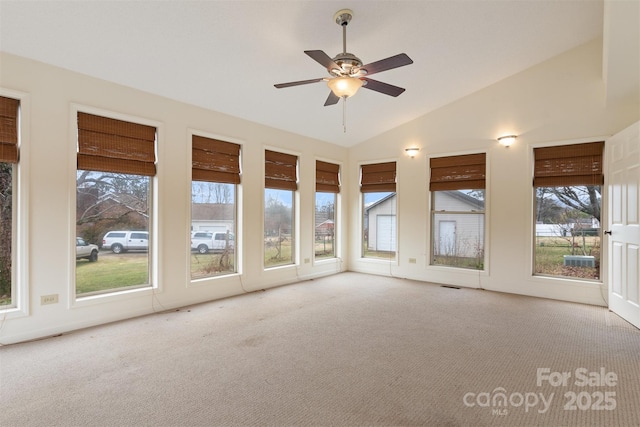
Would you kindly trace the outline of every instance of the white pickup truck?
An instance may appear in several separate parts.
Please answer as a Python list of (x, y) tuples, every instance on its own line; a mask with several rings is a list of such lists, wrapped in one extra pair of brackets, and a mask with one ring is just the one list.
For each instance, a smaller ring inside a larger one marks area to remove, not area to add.
[(128, 231), (109, 231), (103, 236), (102, 249), (106, 250), (110, 249), (113, 253), (118, 254), (132, 250), (143, 251), (148, 251), (148, 231)]
[(76, 259), (87, 259), (91, 262), (94, 262), (98, 260), (98, 255), (99, 249), (97, 245), (88, 243), (82, 238), (78, 237), (76, 239)]
[(196, 251), (201, 254), (205, 254), (210, 251), (215, 252), (222, 252), (227, 249), (232, 250), (234, 249), (234, 237), (233, 233), (223, 232), (197, 231), (192, 233), (191, 240), (191, 250)]

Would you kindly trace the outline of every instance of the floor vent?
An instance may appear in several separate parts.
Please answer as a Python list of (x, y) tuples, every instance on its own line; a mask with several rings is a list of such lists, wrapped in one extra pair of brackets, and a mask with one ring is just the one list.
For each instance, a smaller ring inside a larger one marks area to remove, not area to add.
[(595, 256), (582, 256), (564, 255), (564, 266), (583, 267), (590, 267), (595, 268)]
[(455, 286), (449, 285), (441, 285), (441, 287), (452, 289), (460, 289), (460, 288)]

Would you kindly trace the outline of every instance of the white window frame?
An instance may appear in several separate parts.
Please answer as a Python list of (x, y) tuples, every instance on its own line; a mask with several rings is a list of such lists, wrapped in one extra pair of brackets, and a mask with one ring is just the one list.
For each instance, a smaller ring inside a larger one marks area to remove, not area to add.
[(426, 263), (426, 269), (432, 271), (443, 271), (454, 272), (467, 276), (487, 277), (490, 275), (491, 257), (491, 248), (489, 236), (491, 236), (491, 193), (489, 184), (491, 181), (491, 157), (488, 150), (465, 150), (457, 152), (435, 154), (427, 157), (426, 167), (428, 172), (427, 179), (430, 180), (430, 158), (436, 158), (485, 153), (485, 184), (484, 204), (485, 202), (484, 215), (484, 269), (480, 270), (472, 269), (458, 268), (440, 265), (433, 265), (430, 260), (433, 258), (433, 237), (432, 232), (434, 224), (433, 223), (433, 198), (429, 189), (429, 181), (427, 181), (427, 190), (429, 194), (427, 198), (427, 208), (428, 212), (427, 219), (427, 229), (430, 235), (426, 240), (427, 247), (426, 252), (429, 257)]
[[(280, 269), (293, 268), (299, 267), (300, 263), (300, 246), (299, 242), (300, 230), (300, 181), (301, 153), (296, 151), (288, 150), (279, 147), (264, 145), (262, 148), (262, 195), (261, 232), (262, 246), (261, 253), (262, 271), (272, 271)], [(265, 177), (265, 157), (266, 150), (297, 156), (296, 173), (296, 181), (298, 185), (298, 189), (292, 192), (292, 201), (293, 205), (292, 220), (292, 228), (294, 239), (295, 247), (292, 247), (292, 263), (274, 266), (265, 266), (265, 259), (264, 234), (265, 229), (264, 218), (266, 208), (265, 199), (266, 189), (264, 185)]]
[(316, 196), (315, 185), (314, 188), (314, 205), (313, 226), (314, 226), (312, 243), (313, 265), (318, 264), (323, 264), (342, 261), (342, 248), (340, 244), (341, 239), (339, 238), (341, 231), (341, 225), (340, 221), (341, 215), (341, 207), (342, 199), (341, 195), (344, 190), (342, 187), (342, 180), (344, 167), (342, 162), (331, 159), (317, 157), (316, 160), (334, 164), (339, 166), (339, 179), (341, 187), (341, 192), (335, 194), (334, 205), (334, 257), (316, 259), (315, 252), (315, 230)]
[[(187, 283), (191, 286), (198, 286), (212, 284), (212, 281), (227, 278), (233, 276), (241, 276), (243, 263), (242, 238), (242, 179), (241, 183), (235, 185), (235, 234), (234, 238), (235, 252), (235, 272), (203, 278), (191, 279), (191, 245), (190, 240), (192, 220), (192, 214), (191, 210), (192, 200), (190, 196), (187, 206), (185, 230), (187, 230), (186, 236), (187, 254), (186, 260), (187, 270)], [(243, 165), (243, 152), (245, 142), (236, 138), (207, 132), (191, 128), (187, 130), (187, 139), (188, 143), (186, 149), (187, 164), (192, 166), (192, 138), (194, 135), (227, 142), (240, 145), (240, 156), (239, 160), (240, 174), (242, 177)], [(192, 190), (191, 167), (189, 167), (189, 178), (187, 184), (186, 194), (191, 194)]]
[(16, 99), (20, 102), (18, 117), (18, 134), (19, 162), (13, 166), (12, 177), (13, 195), (12, 234), (12, 304), (0, 310), (0, 315), (3, 320), (29, 316), (30, 312), (29, 259), (29, 225), (28, 221), (29, 215), (29, 172), (30, 124), (30, 95), (26, 93), (7, 89), (0, 87), (0, 96)]
[[(314, 203), (313, 228), (312, 251), (314, 263), (320, 263), (331, 262), (339, 258), (338, 251), (338, 219), (339, 215), (338, 206), (340, 193), (334, 193), (320, 192), (314, 191)], [(317, 207), (316, 203), (317, 201), (317, 193), (328, 194), (334, 194), (334, 231), (333, 229), (334, 237), (334, 253), (332, 257), (321, 258), (317, 258), (315, 252), (315, 228)]]
[[(163, 292), (162, 279), (159, 273), (159, 267), (162, 263), (162, 253), (159, 249), (159, 234), (162, 218), (157, 214), (159, 210), (158, 183), (161, 179), (162, 168), (158, 167), (156, 175), (150, 177), (150, 191), (151, 202), (149, 206), (149, 242), (148, 251), (149, 273), (149, 283), (145, 286), (117, 289), (98, 294), (76, 296), (76, 281), (75, 276), (76, 270), (75, 247), (69, 247), (69, 278), (67, 308), (78, 308), (113, 301), (128, 300), (134, 295), (151, 295)], [(155, 151), (157, 164), (159, 159), (163, 158), (161, 150), (164, 132), (163, 123), (128, 114), (111, 111), (80, 104), (71, 104), (69, 119), (70, 138), (69, 149), (69, 164), (77, 165), (78, 130), (77, 117), (79, 112), (91, 114), (123, 121), (155, 127), (156, 131)], [(75, 240), (77, 200), (76, 199), (77, 167), (69, 168), (70, 210), (73, 214), (69, 215), (69, 229), (74, 235), (67, 239), (70, 243)]]
[[(531, 185), (529, 216), (530, 232), (529, 274), (532, 280), (541, 282), (546, 281), (552, 283), (563, 284), (572, 282), (577, 285), (588, 287), (598, 286), (606, 291), (606, 284), (605, 279), (608, 273), (608, 245), (604, 244), (605, 240), (601, 233), (600, 240), (600, 245), (601, 249), (600, 258), (600, 275), (599, 279), (588, 279), (566, 276), (558, 276), (535, 274), (536, 252), (536, 187)], [(610, 136), (596, 136), (594, 137), (573, 139), (531, 144), (528, 151), (529, 161), (528, 159), (531, 181), (533, 183), (535, 159), (534, 149), (548, 147), (592, 143), (596, 141), (605, 141), (605, 145)], [(603, 154), (603, 173), (605, 178), (605, 182), (601, 189), (601, 217), (600, 222), (602, 231), (604, 226), (603, 224), (607, 224), (609, 212), (608, 213), (607, 172), (607, 167), (606, 148)]]
[[(358, 260), (365, 262), (390, 264), (396, 266), (400, 265), (400, 243), (401, 237), (399, 234), (399, 225), (401, 221), (401, 215), (399, 211), (401, 196), (398, 192), (399, 184), (399, 162), (398, 158), (388, 158), (372, 161), (360, 162), (357, 166), (357, 190), (359, 194), (359, 214), (358, 219), (359, 227), (358, 236), (359, 240), (358, 245)], [(394, 259), (387, 259), (375, 257), (365, 257), (364, 250), (364, 217), (365, 205), (364, 201), (365, 193), (361, 192), (360, 185), (363, 166), (382, 163), (396, 162), (396, 191), (394, 193), (396, 198), (394, 211), (396, 216), (396, 247)]]

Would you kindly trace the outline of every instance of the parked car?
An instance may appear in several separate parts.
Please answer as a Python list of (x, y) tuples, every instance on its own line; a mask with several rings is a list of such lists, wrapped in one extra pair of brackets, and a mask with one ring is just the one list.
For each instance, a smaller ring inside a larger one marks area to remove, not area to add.
[(104, 235), (103, 240), (102, 248), (109, 250), (116, 254), (132, 250), (148, 250), (148, 231), (109, 231)]
[(209, 251), (220, 252), (224, 251), (227, 247), (232, 250), (234, 249), (234, 236), (232, 233), (224, 232), (215, 232), (200, 231), (192, 233), (191, 241), (191, 251), (195, 250), (202, 254), (208, 253)]
[(82, 238), (78, 237), (76, 239), (76, 259), (87, 259), (91, 262), (94, 262), (98, 260), (98, 255), (99, 249), (97, 245), (88, 243)]

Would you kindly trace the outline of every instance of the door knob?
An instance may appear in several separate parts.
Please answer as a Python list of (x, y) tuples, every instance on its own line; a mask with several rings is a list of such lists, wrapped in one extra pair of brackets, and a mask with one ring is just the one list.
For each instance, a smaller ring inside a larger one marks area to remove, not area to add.
[(612, 231), (604, 231), (604, 234), (607, 235), (612, 235)]

